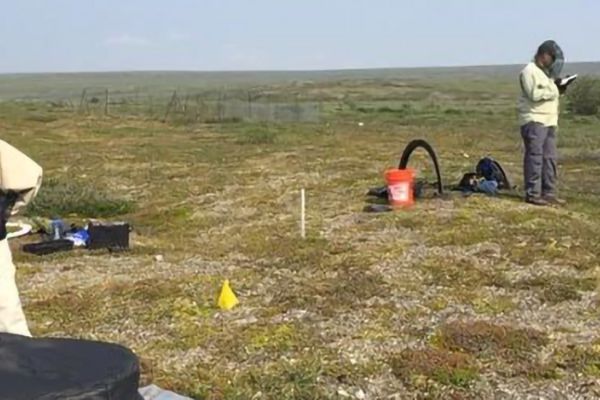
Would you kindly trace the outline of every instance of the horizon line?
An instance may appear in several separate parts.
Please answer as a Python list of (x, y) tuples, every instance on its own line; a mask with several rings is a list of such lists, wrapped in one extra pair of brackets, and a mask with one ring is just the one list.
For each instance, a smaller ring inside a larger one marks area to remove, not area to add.
[[(36, 71), (14, 72), (0, 72), (0, 76), (13, 75), (50, 75), (89, 74), (141, 73), (313, 73), (370, 71), (387, 70), (420, 70), (443, 69), (458, 69), (477, 68), (506, 67), (524, 65), (527, 63), (508, 63), (504, 64), (479, 64), (453, 65), (398, 67), (357, 67), (322, 69), (323, 68), (307, 69), (225, 69), (220, 70), (206, 69), (143, 69), (119, 70), (115, 69), (103, 70), (58, 71)], [(600, 63), (600, 60), (596, 61), (571, 61), (565, 64), (587, 64)]]

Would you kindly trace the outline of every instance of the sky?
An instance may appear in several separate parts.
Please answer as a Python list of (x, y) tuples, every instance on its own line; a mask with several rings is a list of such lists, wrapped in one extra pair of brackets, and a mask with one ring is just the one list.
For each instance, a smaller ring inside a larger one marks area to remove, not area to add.
[(557, 41), (564, 50), (567, 61), (600, 61), (599, 0), (520, 0), (188, 0), (0, 0), (0, 73), (159, 70), (213, 71), (218, 70), (306, 70), (509, 64), (521, 64), (530, 60), (534, 51), (542, 41), (551, 38)]

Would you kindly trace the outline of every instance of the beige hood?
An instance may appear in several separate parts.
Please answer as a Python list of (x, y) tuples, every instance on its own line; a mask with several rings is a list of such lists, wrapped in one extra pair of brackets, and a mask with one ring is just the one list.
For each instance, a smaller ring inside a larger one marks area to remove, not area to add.
[(16, 213), (25, 206), (30, 203), (37, 194), (42, 182), (43, 171), (41, 167), (27, 156), (6, 142), (0, 140), (0, 191), (14, 191), (19, 193), (17, 201), (12, 210), (12, 214)]

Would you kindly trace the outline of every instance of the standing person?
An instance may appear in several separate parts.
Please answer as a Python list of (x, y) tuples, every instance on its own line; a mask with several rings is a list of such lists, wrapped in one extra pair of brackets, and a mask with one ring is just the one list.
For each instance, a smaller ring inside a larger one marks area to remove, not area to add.
[(0, 332), (31, 336), (22, 308), (15, 280), (15, 269), (12, 259), (12, 255), (8, 243), (6, 225), (8, 218), (16, 213), (26, 205), (36, 196), (42, 181), (42, 168), (28, 157), (15, 148), (0, 139)]
[(521, 72), (519, 77), (521, 89), (521, 93), (518, 104), (519, 121), (522, 138), (525, 144), (524, 167), (524, 176), (526, 196), (525, 200), (529, 203), (537, 205), (565, 204), (565, 202), (557, 197), (557, 159), (556, 136), (558, 127), (559, 107), (559, 97), (566, 89), (566, 85), (561, 87), (559, 78), (564, 62), (563, 52), (556, 42), (549, 40), (540, 45), (532, 61)]

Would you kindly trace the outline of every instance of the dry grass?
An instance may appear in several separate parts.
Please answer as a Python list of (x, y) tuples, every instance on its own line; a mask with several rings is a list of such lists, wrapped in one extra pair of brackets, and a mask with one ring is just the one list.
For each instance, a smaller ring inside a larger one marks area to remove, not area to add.
[[(320, 124), (275, 124), (171, 125), (138, 118), (94, 118), (36, 109), (37, 105), (1, 104), (0, 113), (3, 138), (23, 149), (44, 166), (47, 178), (59, 183), (74, 179), (102, 190), (103, 198), (128, 200), (136, 205), (118, 218), (133, 222), (133, 250), (127, 254), (76, 252), (42, 258), (27, 256), (15, 249), (20, 290), (34, 335), (83, 337), (118, 342), (133, 348), (145, 361), (148, 380), (199, 399), (273, 399), (364, 398), (493, 398), (498, 391), (521, 399), (534, 392), (553, 399), (582, 386), (591, 393), (598, 388), (577, 374), (596, 377), (598, 328), (597, 278), (600, 205), (596, 163), (575, 154), (600, 148), (597, 120), (565, 120), (561, 132), (561, 183), (569, 205), (564, 209), (533, 208), (514, 198), (462, 197), (456, 193), (444, 200), (421, 201), (411, 210), (382, 214), (363, 213), (366, 189), (382, 184), (382, 171), (397, 163), (400, 151), (411, 138), (426, 137), (438, 150), (446, 183), (453, 184), (487, 152), (502, 162), (516, 183), (521, 184), (519, 141), (513, 118), (510, 86), (498, 83), (501, 99), (489, 99), (479, 84), (459, 90), (442, 84), (435, 89), (446, 96), (428, 99), (415, 90), (412, 100), (376, 81), (334, 86), (335, 92), (353, 93), (354, 108), (342, 102), (325, 103), (326, 119)], [(218, 288), (228, 277), (242, 304), (232, 312), (221, 312), (214, 306)], [(298, 230), (298, 191), (303, 186), (308, 192), (308, 239), (301, 241)], [(585, 350), (573, 354), (563, 351), (570, 345)]]

